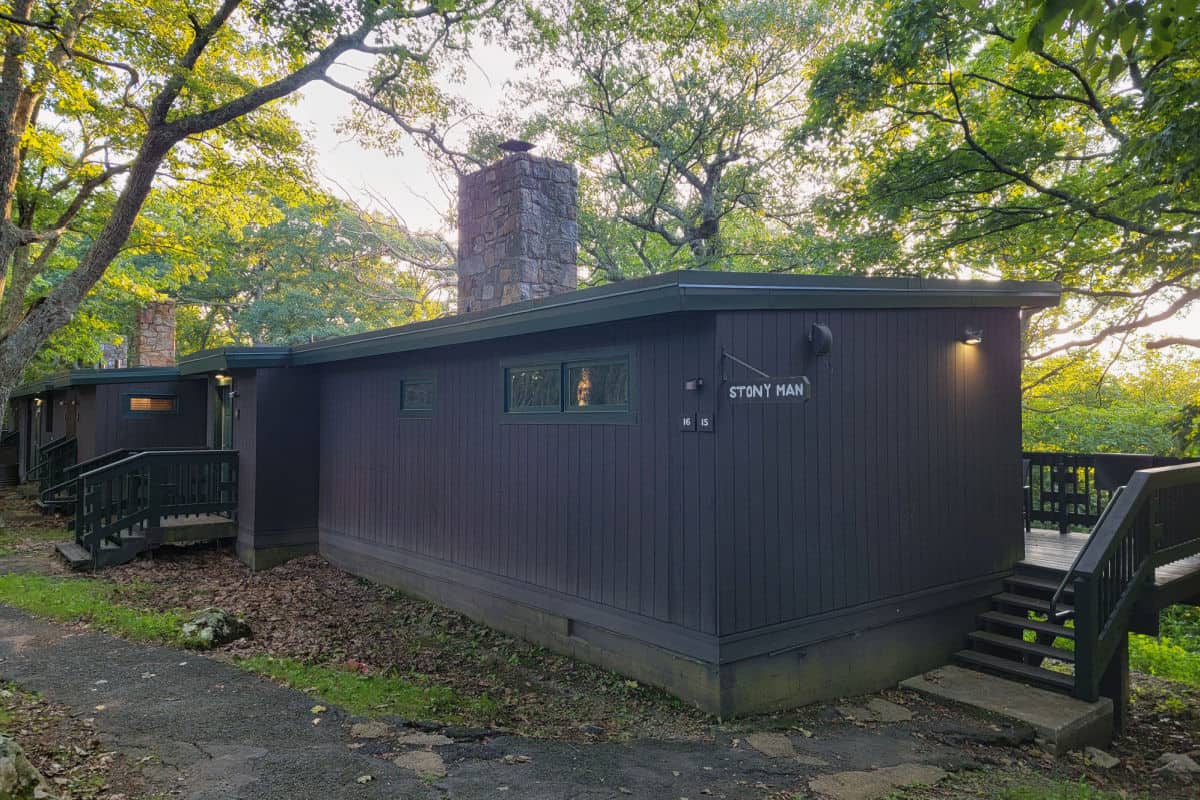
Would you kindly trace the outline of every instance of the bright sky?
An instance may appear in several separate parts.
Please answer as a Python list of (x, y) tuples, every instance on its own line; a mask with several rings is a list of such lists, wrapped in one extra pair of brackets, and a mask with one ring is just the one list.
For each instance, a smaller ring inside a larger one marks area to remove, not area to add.
[[(310, 132), (322, 175), (331, 190), (367, 207), (378, 206), (372, 198), (381, 198), (404, 217), (404, 221), (413, 229), (446, 230), (442, 217), (453, 208), (454, 199), (443, 190), (430, 163), (418, 149), (409, 147), (402, 156), (388, 155), (361, 147), (351, 137), (337, 133), (338, 122), (350, 115), (353, 101), (346, 95), (323, 83), (309, 84), (291, 113)], [(498, 111), (503, 102), (506, 82), (519, 77), (515, 56), (496, 45), (476, 47), (473, 55), (475, 66), (468, 68), (464, 83), (446, 86), (449, 91), (465, 98), (484, 114)], [(1188, 314), (1156, 325), (1154, 330), (1161, 335), (1200, 336), (1200, 308), (1199, 304)], [(333, 76), (343, 83), (355, 84), (369, 61), (362, 60), (342, 66)]]
[[(351, 137), (337, 133), (338, 122), (350, 116), (353, 102), (347, 95), (324, 83), (313, 83), (306, 88), (291, 113), (312, 135), (311, 141), (319, 157), (319, 169), (332, 192), (347, 195), (362, 206), (373, 207), (372, 197), (382, 198), (403, 215), (408, 225), (416, 229), (442, 229), (441, 216), (453, 207), (453, 198), (446, 196), (425, 156), (415, 147), (407, 148), (403, 156), (397, 157), (361, 147)], [(446, 85), (447, 90), (466, 99), (472, 106), (485, 113), (497, 112), (504, 99), (505, 82), (518, 76), (514, 55), (497, 46), (476, 46), (471, 54), (476, 65), (468, 68), (463, 84)], [(365, 57), (357, 61), (352, 60), (333, 72), (334, 79), (347, 84), (357, 83), (369, 61)]]

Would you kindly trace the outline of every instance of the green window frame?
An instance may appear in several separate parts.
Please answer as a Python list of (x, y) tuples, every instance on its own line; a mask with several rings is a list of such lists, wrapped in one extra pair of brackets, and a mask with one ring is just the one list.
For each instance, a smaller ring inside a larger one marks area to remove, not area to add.
[[(636, 372), (634, 354), (627, 350), (605, 350), (589, 352), (557, 354), (502, 364), (504, 385), (502, 417), (507, 422), (592, 422), (626, 424), (635, 423)], [(530, 386), (533, 375), (540, 376), (541, 387)]]
[(412, 415), (428, 416), (432, 414), (435, 408), (437, 399), (436, 384), (434, 377), (410, 377), (401, 380), (400, 395), (400, 408), (402, 413)]

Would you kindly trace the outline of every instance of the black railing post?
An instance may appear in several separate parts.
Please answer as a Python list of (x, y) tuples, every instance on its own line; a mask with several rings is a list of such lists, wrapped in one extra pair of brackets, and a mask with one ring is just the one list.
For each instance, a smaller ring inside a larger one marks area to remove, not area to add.
[(158, 527), (161, 521), (163, 493), (164, 489), (163, 484), (164, 474), (159, 459), (151, 457), (148, 465), (147, 508), (147, 518), (146, 523), (147, 527)]
[(1087, 578), (1081, 577), (1076, 578), (1074, 595), (1075, 609), (1075, 681), (1074, 694), (1077, 698), (1090, 702), (1096, 700), (1098, 679), (1096, 659), (1098, 646), (1099, 610), (1098, 584), (1094, 577)]

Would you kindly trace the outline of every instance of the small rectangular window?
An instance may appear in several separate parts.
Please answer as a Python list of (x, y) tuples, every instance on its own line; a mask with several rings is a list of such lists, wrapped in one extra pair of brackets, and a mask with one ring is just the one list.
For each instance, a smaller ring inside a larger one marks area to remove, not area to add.
[(506, 409), (512, 413), (557, 412), (561, 411), (561, 370), (559, 365), (547, 365), (543, 366), (512, 367), (505, 370), (506, 382)]
[(621, 361), (589, 363), (585, 362), (566, 364), (567, 386), (566, 411), (627, 411), (629, 404), (629, 366), (627, 361)]
[(402, 394), (401, 407), (404, 412), (430, 412), (434, 409), (435, 395), (435, 387), (433, 379), (405, 379), (402, 383)]
[(177, 411), (177, 398), (173, 396), (129, 396), (128, 401), (128, 411), (140, 413), (164, 413)]

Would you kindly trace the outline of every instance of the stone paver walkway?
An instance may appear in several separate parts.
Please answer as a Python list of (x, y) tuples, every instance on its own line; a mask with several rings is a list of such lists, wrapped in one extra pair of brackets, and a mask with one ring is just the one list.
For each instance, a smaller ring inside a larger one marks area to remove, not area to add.
[[(920, 732), (929, 730), (920, 720), (868, 725), (849, 721), (830, 708), (829, 724), (810, 738), (794, 732), (768, 732), (767, 736), (721, 733), (713, 743), (654, 741), (571, 743), (503, 736), (472, 738), (470, 732), (424, 731), (431, 736), (413, 736), (413, 728), (368, 726), (351, 735), (352, 724), (363, 722), (331, 707), (314, 726), (311, 696), (282, 687), (214, 659), (172, 648), (142, 645), (34, 619), (22, 612), (0, 605), (0, 676), (92, 718), (106, 746), (143, 762), (148, 781), (171, 796), (196, 800), (342, 798), (520, 798), (527, 800), (574, 798), (759, 798), (785, 790), (805, 791), (814, 777), (911, 765), (952, 769), (962, 765), (961, 751)], [(904, 768), (897, 775), (937, 775), (937, 770)], [(815, 784), (837, 788), (836, 779)]]

